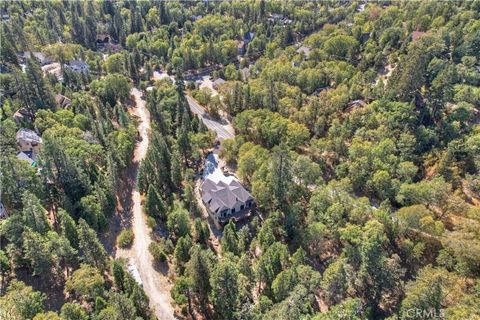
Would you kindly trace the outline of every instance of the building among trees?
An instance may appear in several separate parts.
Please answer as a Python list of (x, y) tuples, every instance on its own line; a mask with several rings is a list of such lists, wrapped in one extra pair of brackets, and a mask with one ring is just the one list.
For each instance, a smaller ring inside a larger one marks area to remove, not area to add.
[(218, 163), (214, 154), (210, 154), (207, 156), (204, 174), (204, 179), (201, 186), (201, 190), (202, 200), (206, 207), (209, 214), (212, 218), (217, 226), (220, 227), (226, 224), (230, 220), (238, 221), (246, 218), (250, 216), (255, 203), (253, 196), (245, 189), (235, 176), (231, 175), (225, 175), (222, 170), (218, 167)]

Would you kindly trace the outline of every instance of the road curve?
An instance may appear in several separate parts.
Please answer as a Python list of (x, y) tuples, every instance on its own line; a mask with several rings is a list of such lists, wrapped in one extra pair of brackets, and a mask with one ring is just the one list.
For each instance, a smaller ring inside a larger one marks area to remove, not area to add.
[(186, 95), (187, 100), (189, 104), (191, 111), (196, 114), (209, 129), (214, 131), (219, 139), (227, 139), (235, 137), (233, 128), (230, 123), (224, 125), (217, 121), (210, 118), (201, 105), (194, 99), (190, 96)]
[[(143, 287), (150, 301), (150, 306), (159, 320), (168, 320), (175, 319), (174, 312), (171, 302), (170, 290), (171, 286), (168, 281), (167, 277), (154, 269), (154, 261), (148, 249), (149, 245), (152, 241), (150, 236), (151, 230), (147, 225), (145, 215), (143, 212), (141, 196), (137, 188), (132, 188), (132, 229), (135, 235), (134, 241), (130, 249), (117, 249), (116, 257), (127, 258), (136, 265), (143, 283)], [(146, 107), (146, 102), (141, 98), (142, 92), (136, 88), (133, 88), (131, 93), (135, 99), (136, 107), (130, 108), (129, 112), (133, 115), (137, 117), (139, 121), (138, 130), (142, 140), (136, 144), (134, 155), (134, 162), (140, 162), (145, 158), (148, 148), (149, 143), (150, 115)]]

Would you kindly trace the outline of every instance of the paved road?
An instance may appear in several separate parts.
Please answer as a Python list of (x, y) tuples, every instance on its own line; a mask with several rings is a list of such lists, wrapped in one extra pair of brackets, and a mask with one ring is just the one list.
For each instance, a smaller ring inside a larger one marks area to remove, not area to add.
[(230, 138), (234, 138), (235, 136), (233, 128), (231, 124), (225, 120), (223, 120), (225, 124), (221, 123), (222, 120), (215, 120), (209, 117), (203, 108), (196, 100), (191, 97), (187, 95), (186, 97), (190, 107), (193, 113), (197, 114), (202, 121), (207, 127), (215, 132), (220, 140)]
[[(135, 235), (133, 246), (129, 249), (118, 249), (116, 255), (119, 257), (128, 258), (138, 269), (143, 285), (145, 291), (150, 301), (150, 305), (159, 320), (169, 320), (174, 319), (174, 311), (171, 304), (170, 287), (167, 277), (154, 269), (153, 258), (148, 249), (149, 245), (152, 241), (150, 235), (151, 231), (146, 222), (146, 218), (143, 212), (141, 196), (135, 185), (131, 189), (132, 205), (132, 229)], [(145, 158), (149, 143), (150, 117), (145, 100), (141, 100), (142, 92), (134, 87), (131, 92), (135, 99), (136, 107), (129, 110), (131, 114), (139, 118), (139, 123), (138, 130), (142, 138), (140, 142), (136, 144), (133, 163), (139, 163)]]
[[(201, 105), (192, 97), (187, 95), (186, 97), (190, 108), (193, 113), (197, 114), (202, 121), (209, 129), (214, 131), (217, 135), (217, 137), (221, 140), (235, 137), (233, 126), (227, 121), (225, 119), (217, 120), (210, 118)], [(169, 78), (174, 82), (176, 81), (174, 76), (169, 75), (165, 72), (159, 72), (155, 71), (153, 75), (153, 79), (158, 80)], [(204, 79), (209, 79), (208, 75), (201, 78)]]

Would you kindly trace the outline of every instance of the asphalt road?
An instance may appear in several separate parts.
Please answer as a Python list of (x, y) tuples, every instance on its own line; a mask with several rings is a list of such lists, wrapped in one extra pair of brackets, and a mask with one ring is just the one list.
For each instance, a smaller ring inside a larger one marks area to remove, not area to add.
[(196, 100), (191, 97), (187, 95), (186, 97), (189, 104), (190, 108), (193, 113), (197, 114), (204, 124), (211, 130), (215, 132), (220, 140), (224, 139), (235, 138), (234, 131), (232, 125), (224, 120), (226, 124), (222, 124), (217, 120), (211, 119), (200, 104)]
[[(216, 133), (217, 137), (221, 140), (235, 137), (233, 126), (229, 122), (224, 119), (218, 120), (210, 118), (201, 105), (193, 98), (187, 95), (186, 97), (190, 108), (193, 113), (198, 115), (201, 120), (208, 128)], [(171, 76), (164, 72), (159, 72), (155, 71), (153, 75), (153, 79), (160, 80), (166, 78), (170, 78), (174, 82), (176, 81), (174, 76)], [(201, 79), (209, 79), (206, 76)]]

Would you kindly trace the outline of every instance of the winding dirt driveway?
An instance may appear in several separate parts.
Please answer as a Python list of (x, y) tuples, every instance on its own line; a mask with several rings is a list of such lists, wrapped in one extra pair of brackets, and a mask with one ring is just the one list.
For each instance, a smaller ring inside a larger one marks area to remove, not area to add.
[[(132, 178), (131, 197), (130, 205), (131, 203), (132, 219), (131, 224), (135, 237), (133, 244), (130, 249), (118, 249), (116, 252), (116, 258), (127, 258), (138, 270), (143, 283), (143, 287), (150, 301), (150, 305), (159, 320), (168, 320), (175, 319), (171, 301), (170, 291), (171, 285), (168, 281), (167, 276), (157, 271), (154, 267), (153, 258), (149, 252), (148, 247), (152, 240), (150, 235), (151, 230), (147, 225), (145, 216), (143, 212), (141, 195), (136, 187), (136, 180)], [(133, 162), (138, 164), (145, 158), (149, 143), (150, 115), (146, 107), (146, 101), (142, 99), (142, 92), (136, 88), (133, 88), (131, 93), (135, 100), (136, 107), (130, 108), (129, 113), (138, 119), (139, 123), (138, 130), (142, 140), (136, 144)], [(135, 173), (135, 178), (138, 171), (137, 169)]]

